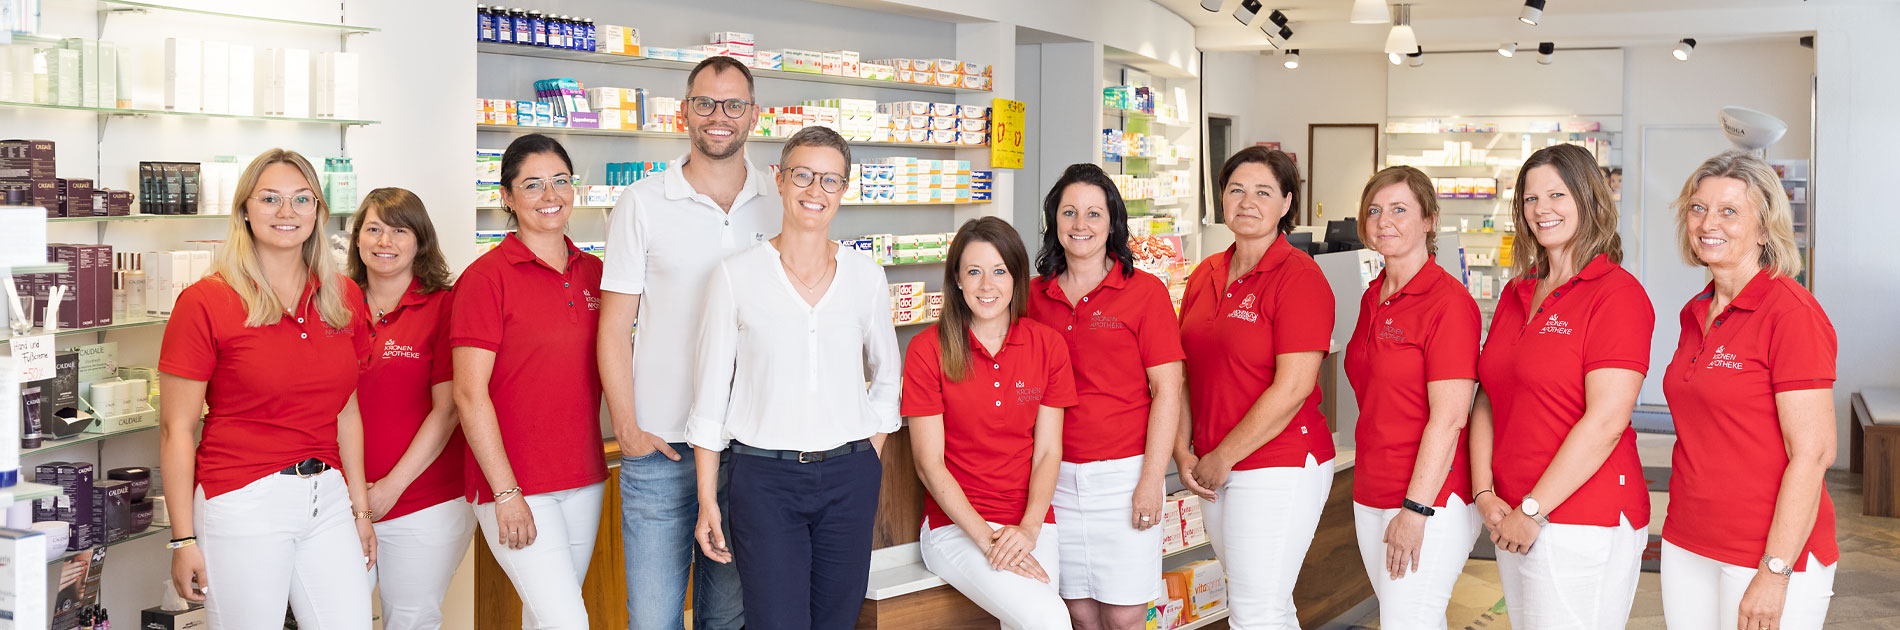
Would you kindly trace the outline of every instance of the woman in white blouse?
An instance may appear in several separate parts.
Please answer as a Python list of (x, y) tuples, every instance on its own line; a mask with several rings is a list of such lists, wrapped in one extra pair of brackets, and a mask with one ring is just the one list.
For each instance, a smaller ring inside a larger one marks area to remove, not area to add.
[[(889, 289), (883, 268), (864, 255), (842, 249), (826, 235), (848, 182), (850, 151), (844, 139), (829, 128), (810, 127), (793, 136), (783, 149), (777, 182), (784, 209), (782, 234), (723, 260), (711, 278), (699, 348), (699, 371), (685, 438), (697, 450), (700, 514), (694, 534), (706, 556), (722, 563), (736, 559), (749, 629), (840, 628), (855, 625), (868, 579), (872, 532), (881, 477), (880, 450), (886, 435), (899, 429), (901, 361), (892, 320)], [(718, 451), (734, 451), (728, 484), (731, 542), (726, 541), (716, 495)]]

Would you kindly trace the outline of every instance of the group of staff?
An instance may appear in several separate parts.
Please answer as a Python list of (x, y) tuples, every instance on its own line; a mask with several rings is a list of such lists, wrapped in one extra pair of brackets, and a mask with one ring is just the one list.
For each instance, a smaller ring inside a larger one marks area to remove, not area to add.
[[(517, 137), (502, 156), (503, 199), (517, 228), (453, 283), (423, 202), (400, 188), (373, 190), (353, 221), (346, 272), (337, 270), (319, 233), (330, 214), (308, 161), (291, 151), (267, 151), (245, 170), (215, 272), (182, 292), (162, 345), (162, 464), (174, 523), (172, 575), (181, 595), (206, 602), (214, 630), (278, 625), (286, 602), (307, 628), (368, 628), (371, 590), (380, 585), (385, 628), (439, 628), (445, 589), (475, 529), (522, 596), (525, 628), (588, 628), (581, 587), (594, 547), (607, 474), (597, 424), (603, 396), (622, 455), (619, 482), (631, 628), (681, 628), (690, 579), (695, 628), (844, 628), (855, 624), (865, 593), (886, 437), (904, 425), (926, 494), (919, 539), (924, 564), (1010, 628), (1138, 629), (1160, 591), (1162, 505), (1171, 462), (1182, 486), (1202, 497), (1211, 543), (1225, 570), (1233, 628), (1298, 628), (1292, 593), (1334, 479), (1334, 440), (1319, 409), (1321, 361), (1332, 345), (1334, 295), (1313, 260), (1286, 242), (1299, 196), (1295, 162), (1279, 151), (1248, 147), (1224, 161), (1217, 193), (1235, 242), (1194, 269), (1177, 315), (1163, 282), (1135, 267), (1123, 199), (1101, 168), (1075, 164), (1046, 193), (1037, 255), (1004, 220), (976, 219), (960, 227), (945, 262), (943, 318), (899, 348), (883, 268), (827, 238), (849, 180), (851, 146), (829, 129), (811, 128), (786, 141), (775, 175), (750, 163), (743, 148), (757, 115), (749, 69), (717, 56), (691, 72), (681, 110), (693, 148), (670, 169), (628, 187), (611, 217), (605, 263), (567, 240), (575, 169), (564, 147), (543, 135)], [(1512, 623), (1529, 628), (1619, 628), (1628, 619), (1651, 513), (1630, 417), (1648, 362), (1654, 312), (1640, 283), (1622, 267), (1611, 189), (1587, 152), (1562, 144), (1529, 155), (1515, 184), (1516, 268), (1485, 336), (1476, 302), (1433, 259), (1439, 214), (1429, 177), (1407, 166), (1375, 173), (1359, 204), (1360, 239), (1386, 261), (1365, 292), (1343, 362), (1359, 405), (1353, 518), (1385, 628), (1444, 628), (1450, 592), (1482, 527), (1495, 545)], [(1682, 339), (1662, 378), (1678, 434), (1662, 556), (1665, 615), (1672, 628), (1818, 628), (1825, 617), (1838, 550), (1822, 472), (1833, 460), (1834, 329), (1795, 277), (1801, 270), (1787, 202), (1769, 165), (1748, 154), (1723, 154), (1702, 164), (1676, 200), (1682, 255), (1714, 278), (1681, 309)]]

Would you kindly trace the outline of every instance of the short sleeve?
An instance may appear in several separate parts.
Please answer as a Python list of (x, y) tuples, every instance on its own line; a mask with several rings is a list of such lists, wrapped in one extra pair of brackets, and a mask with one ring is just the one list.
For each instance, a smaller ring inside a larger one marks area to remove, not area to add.
[(1049, 371), (1043, 396), (1040, 406), (1059, 408), (1073, 407), (1079, 403), (1069, 350), (1060, 336), (1051, 330), (1043, 332), (1043, 355)]
[(433, 299), (440, 305), (436, 314), (437, 320), (434, 327), (434, 337), (431, 341), (433, 348), (429, 383), (433, 386), (453, 380), (453, 369), (451, 337), (450, 331), (455, 297), (452, 289), (445, 289)]
[(1441, 308), (1431, 332), (1425, 340), (1423, 351), (1425, 362), (1425, 381), (1464, 379), (1476, 379), (1481, 322), (1481, 316), (1475, 301), (1460, 293)]
[(198, 381), (208, 381), (215, 370), (218, 359), (216, 319), (213, 309), (211, 290), (213, 286), (224, 288), (218, 281), (207, 278), (195, 283), (177, 298), (164, 332), (158, 369), (162, 372)]
[(1781, 312), (1770, 328), (1768, 344), (1768, 368), (1772, 390), (1777, 393), (1800, 390), (1831, 388), (1836, 378), (1836, 363), (1838, 344), (1835, 330), (1818, 304), (1802, 304), (1798, 307)]
[(1156, 278), (1139, 273), (1134, 280), (1137, 286), (1143, 287), (1139, 294), (1138, 315), (1135, 319), (1135, 336), (1143, 367), (1153, 367), (1183, 360), (1185, 355), (1180, 338), (1178, 320), (1165, 285)]
[(1622, 368), (1646, 374), (1655, 319), (1653, 306), (1640, 285), (1632, 284), (1610, 289), (1602, 295), (1591, 313), (1583, 349), (1583, 368), (1585, 372), (1606, 368)]
[(374, 341), (369, 325), (370, 315), (368, 306), (360, 288), (353, 281), (338, 275), (330, 281), (344, 283), (344, 300), (351, 313), (352, 320), (349, 326), (352, 336), (353, 347), (358, 363), (359, 374), (368, 369), (368, 360), (373, 350)]
[(938, 345), (935, 341), (936, 329), (934, 324), (913, 337), (908, 345), (904, 362), (900, 412), (902, 416), (917, 417), (945, 414), (946, 409)]
[(645, 284), (646, 262), (645, 226), (638, 200), (640, 195), (631, 185), (623, 193), (609, 217), (609, 222), (601, 289), (627, 295), (638, 295), (644, 292)]
[(1208, 272), (1204, 270), (1206, 263), (1204, 261), (1190, 273), (1185, 285), (1181, 309), (1176, 315), (1177, 333), (1179, 329), (1179, 324), (1185, 320), (1190, 309), (1196, 305), (1201, 293), (1201, 285), (1206, 280), (1202, 277)]
[(453, 313), (450, 320), (451, 347), (472, 347), (495, 351), (499, 350), (503, 332), (503, 297), (501, 288), (495, 279), (484, 273), (465, 273), (458, 283), (453, 295)]
[(1331, 350), (1334, 319), (1334, 297), (1323, 276), (1315, 269), (1299, 269), (1294, 271), (1281, 287), (1271, 314), (1274, 354), (1283, 354), (1318, 351), (1323, 353)]

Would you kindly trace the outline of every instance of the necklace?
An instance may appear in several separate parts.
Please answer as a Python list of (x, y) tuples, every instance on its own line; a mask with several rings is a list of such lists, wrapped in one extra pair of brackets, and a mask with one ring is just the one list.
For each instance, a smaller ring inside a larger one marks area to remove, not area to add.
[(781, 257), (781, 264), (788, 272), (791, 277), (804, 287), (806, 293), (813, 294), (817, 293), (817, 285), (823, 281), (825, 277), (831, 273), (831, 269), (835, 262), (835, 258), (829, 261), (824, 272), (811, 283), (806, 283), (802, 278), (800, 272), (791, 266), (787, 260)]

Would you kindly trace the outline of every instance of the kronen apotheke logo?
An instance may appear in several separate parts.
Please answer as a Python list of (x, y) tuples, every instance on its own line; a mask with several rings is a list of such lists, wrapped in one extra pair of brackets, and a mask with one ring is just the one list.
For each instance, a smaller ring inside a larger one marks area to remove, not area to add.
[(1736, 354), (1725, 352), (1725, 346), (1719, 346), (1714, 352), (1707, 366), (1708, 369), (1714, 369), (1719, 367), (1737, 370), (1743, 370), (1745, 364), (1739, 360)]
[(1572, 330), (1568, 322), (1560, 320), (1556, 314), (1552, 314), (1540, 331), (1540, 334), (1553, 334), (1572, 335)]
[(381, 358), (385, 359), (398, 358), (405, 358), (420, 359), (422, 355), (412, 346), (398, 345), (394, 339), (388, 339), (384, 344)]

